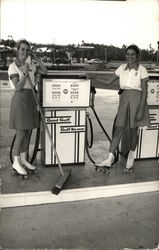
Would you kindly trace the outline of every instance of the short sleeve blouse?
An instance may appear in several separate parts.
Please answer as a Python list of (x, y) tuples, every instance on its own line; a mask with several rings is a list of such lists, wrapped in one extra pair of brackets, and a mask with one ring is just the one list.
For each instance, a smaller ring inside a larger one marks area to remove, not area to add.
[(127, 67), (126, 68), (127, 64), (123, 64), (119, 66), (115, 72), (115, 73), (119, 78), (120, 88), (123, 89), (136, 89), (141, 91), (142, 90), (141, 85), (141, 79), (144, 79), (149, 77), (148, 73), (146, 69), (143, 65), (139, 65), (138, 70), (135, 70), (133, 67), (130, 71)]
[[(18, 76), (20, 80), (23, 75), (23, 73), (21, 69), (19, 69), (21, 68), (17, 66), (15, 62), (14, 62), (11, 64), (10, 65), (8, 69), (8, 73), (10, 86), (12, 89), (15, 89), (15, 87), (12, 81), (12, 79), (14, 76)], [(29, 65), (29, 75), (32, 81), (33, 84), (34, 82), (34, 75), (36, 71), (36, 66), (34, 64), (30, 64), (32, 65)], [(29, 89), (31, 88), (29, 83), (28, 80), (27, 78), (23, 87), (25, 89)]]

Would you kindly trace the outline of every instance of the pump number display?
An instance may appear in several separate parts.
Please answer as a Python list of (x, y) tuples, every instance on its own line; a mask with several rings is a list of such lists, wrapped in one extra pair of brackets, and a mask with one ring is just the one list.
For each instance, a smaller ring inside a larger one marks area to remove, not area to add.
[(90, 80), (80, 79), (43, 79), (43, 107), (88, 107), (89, 105), (90, 91)]

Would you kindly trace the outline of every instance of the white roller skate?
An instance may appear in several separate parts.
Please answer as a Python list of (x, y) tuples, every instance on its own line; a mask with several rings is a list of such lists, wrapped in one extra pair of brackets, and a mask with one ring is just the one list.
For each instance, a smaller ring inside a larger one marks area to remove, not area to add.
[(113, 153), (109, 153), (109, 155), (107, 159), (99, 163), (95, 163), (96, 170), (101, 172), (102, 171), (106, 171), (107, 170), (109, 174), (109, 171), (108, 171), (113, 165), (115, 161), (115, 158)]
[(18, 175), (20, 178), (25, 179), (27, 178), (27, 172), (26, 171), (21, 164), (20, 159), (20, 157), (19, 156), (15, 156), (14, 159), (13, 166), (12, 164), (13, 170), (13, 175)]
[(128, 156), (126, 164), (126, 167), (124, 168), (124, 172), (129, 173), (133, 172), (134, 170), (133, 166), (134, 164), (135, 151), (130, 150)]
[(27, 153), (23, 152), (21, 153), (20, 154), (21, 164), (28, 170), (32, 173), (37, 173), (37, 169), (36, 166), (33, 165), (29, 163), (26, 159), (26, 154)]

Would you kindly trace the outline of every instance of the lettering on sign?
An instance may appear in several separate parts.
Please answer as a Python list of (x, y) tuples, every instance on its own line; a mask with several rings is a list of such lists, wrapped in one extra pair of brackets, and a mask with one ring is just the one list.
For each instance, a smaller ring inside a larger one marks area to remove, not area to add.
[(51, 123), (56, 124), (59, 123), (57, 124), (61, 123), (59, 124), (67, 123), (71, 123), (71, 116), (65, 116), (67, 117), (63, 116), (65, 117), (51, 117), (44, 119), (46, 120), (46, 124), (47, 123), (53, 124)]
[(60, 126), (60, 133), (74, 133), (81, 132), (85, 132), (85, 126)]

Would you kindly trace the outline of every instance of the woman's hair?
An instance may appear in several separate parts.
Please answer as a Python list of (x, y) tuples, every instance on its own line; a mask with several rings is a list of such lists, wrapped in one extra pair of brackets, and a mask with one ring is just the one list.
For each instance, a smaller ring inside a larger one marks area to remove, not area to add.
[(29, 46), (30, 49), (30, 45), (28, 41), (24, 39), (22, 39), (18, 41), (16, 45), (18, 51), (19, 49), (21, 45), (21, 44), (25, 44)]
[(140, 50), (138, 46), (134, 44), (132, 45), (131, 45), (126, 48), (126, 52), (130, 49), (131, 49), (135, 51), (138, 58), (140, 55)]

